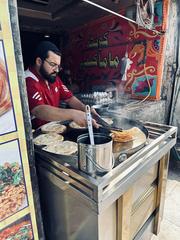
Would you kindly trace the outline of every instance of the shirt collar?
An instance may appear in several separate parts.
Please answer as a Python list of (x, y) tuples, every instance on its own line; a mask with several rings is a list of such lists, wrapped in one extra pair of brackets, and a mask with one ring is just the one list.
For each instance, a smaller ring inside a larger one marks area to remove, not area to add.
[(35, 68), (31, 66), (30, 68), (29, 66), (29, 69), (40, 81), (45, 82), (44, 78), (42, 78), (40, 74), (37, 72)]
[[(35, 67), (31, 66), (30, 65), (29, 69), (39, 80), (39, 81), (49, 89), (53, 86), (55, 82), (51, 84), (46, 80), (42, 77), (41, 76), (36, 70)], [(56, 78), (57, 80), (57, 77)]]

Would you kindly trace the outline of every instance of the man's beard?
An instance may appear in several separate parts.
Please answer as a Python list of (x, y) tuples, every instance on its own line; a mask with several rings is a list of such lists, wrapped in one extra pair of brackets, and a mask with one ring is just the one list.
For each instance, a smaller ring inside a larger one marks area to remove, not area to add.
[(48, 74), (47, 72), (44, 68), (42, 64), (39, 70), (40, 73), (44, 79), (45, 79), (50, 83), (54, 83), (56, 79), (57, 75), (57, 72), (52, 72), (54, 73)]

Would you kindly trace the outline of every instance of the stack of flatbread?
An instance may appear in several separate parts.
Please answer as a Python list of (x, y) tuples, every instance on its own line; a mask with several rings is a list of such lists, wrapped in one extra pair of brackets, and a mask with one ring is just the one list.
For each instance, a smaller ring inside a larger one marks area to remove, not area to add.
[(35, 138), (34, 139), (33, 141), (35, 145), (37, 145), (41, 146), (45, 145), (42, 149), (45, 151), (52, 153), (64, 155), (70, 155), (77, 152), (77, 143), (70, 141), (64, 141), (63, 142), (64, 138), (60, 133), (62, 133), (66, 130), (66, 126), (57, 121), (54, 121), (41, 126), (41, 132), (43, 132), (44, 133), (40, 135)]
[[(69, 126), (74, 129), (86, 129), (87, 127), (88, 126), (84, 127), (83, 127), (79, 125), (73, 121), (71, 122), (70, 122)], [(113, 124), (113, 120), (111, 118), (107, 117), (102, 117), (102, 118), (107, 124), (112, 125)]]
[(69, 126), (74, 129), (86, 129), (88, 127), (83, 127), (79, 125), (73, 121), (71, 122), (70, 122)]
[(45, 145), (49, 145), (53, 144), (57, 141), (63, 141), (64, 139), (65, 138), (61, 135), (56, 133), (50, 133), (48, 134), (41, 134), (35, 138), (33, 140), (34, 144), (40, 146)]
[(70, 155), (77, 152), (78, 146), (77, 148), (77, 143), (71, 141), (67, 141), (61, 142), (62, 141), (57, 141), (55, 144), (49, 145), (43, 148), (43, 150), (47, 151), (48, 152), (57, 154), (66, 155)]
[(65, 132), (66, 128), (66, 126), (57, 121), (52, 121), (54, 122), (50, 122), (42, 126), (41, 127), (41, 131), (44, 133), (51, 133), (49, 132), (57, 133), (61, 134), (61, 133)]

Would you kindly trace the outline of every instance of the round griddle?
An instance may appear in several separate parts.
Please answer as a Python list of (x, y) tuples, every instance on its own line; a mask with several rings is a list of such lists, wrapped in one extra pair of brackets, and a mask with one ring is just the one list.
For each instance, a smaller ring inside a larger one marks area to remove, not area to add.
[[(117, 128), (121, 128), (124, 130), (130, 129), (134, 127), (138, 128), (140, 130), (138, 134), (135, 135), (134, 140), (128, 142), (122, 143), (117, 142), (113, 142), (113, 152), (116, 160), (122, 161), (124, 160), (130, 155), (136, 152), (146, 145), (148, 141), (148, 130), (143, 125), (143, 124), (136, 120), (129, 119), (127, 118), (123, 118), (114, 113), (109, 113), (109, 112), (105, 114), (100, 117), (108, 117), (112, 119), (113, 120), (113, 124), (110, 126)], [(100, 131), (106, 131), (104, 129)]]

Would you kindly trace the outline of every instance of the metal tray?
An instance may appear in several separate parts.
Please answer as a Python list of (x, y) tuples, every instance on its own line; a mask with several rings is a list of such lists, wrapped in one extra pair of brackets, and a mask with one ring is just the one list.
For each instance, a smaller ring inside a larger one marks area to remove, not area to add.
[[(146, 145), (148, 141), (148, 131), (143, 125), (143, 124), (135, 120), (133, 120), (126, 118), (119, 117), (117, 113), (111, 113), (108, 112), (100, 116), (102, 117), (108, 117), (112, 118), (113, 122), (112, 127), (125, 129), (129, 129), (133, 127), (136, 127), (140, 129), (142, 133), (142, 135), (137, 137), (132, 141), (124, 143), (121, 143), (113, 142), (113, 150), (114, 156), (116, 161), (120, 162), (125, 160), (129, 156), (136, 152)], [(74, 129), (70, 127), (69, 126), (70, 121), (65, 121), (60, 123), (67, 126), (67, 130), (62, 135), (64, 136), (64, 140), (67, 140), (77, 142), (77, 138), (82, 134), (88, 133), (88, 129)], [(78, 159), (78, 154), (66, 155), (57, 154), (53, 153), (48, 153), (53, 155), (58, 156), (59, 159), (67, 160), (72, 160), (72, 158), (76, 160)], [(110, 134), (109, 130), (102, 128), (98, 128), (100, 129), (94, 129), (94, 133), (97, 133)], [(34, 137), (42, 133), (40, 129), (38, 129), (33, 133)], [(42, 151), (42, 146), (35, 146), (35, 148), (38, 152), (38, 149)]]

